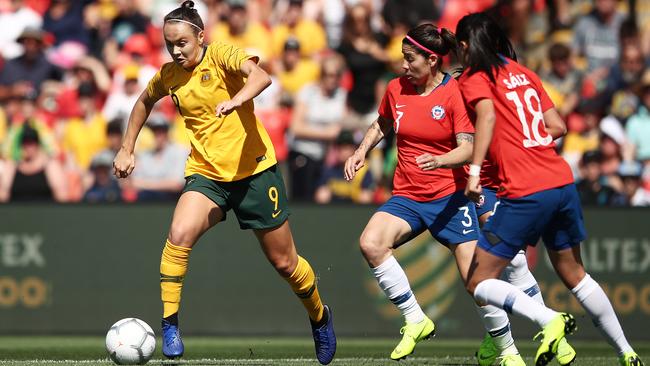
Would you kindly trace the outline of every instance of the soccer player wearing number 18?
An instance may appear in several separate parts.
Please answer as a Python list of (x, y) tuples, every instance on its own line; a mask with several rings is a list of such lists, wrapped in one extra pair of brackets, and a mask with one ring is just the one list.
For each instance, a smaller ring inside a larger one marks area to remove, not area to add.
[(171, 227), (162, 254), (160, 269), (160, 281), (163, 310), (162, 328), (163, 334), (162, 353), (169, 358), (181, 357), (184, 351), (179, 329), (178, 316), (182, 286), (187, 270), (191, 249), (203, 233), (224, 219), (228, 210), (233, 209), (242, 229), (252, 229), (269, 261), (301, 300), (309, 315), (318, 361), (326, 365), (333, 359), (336, 349), (331, 310), (322, 304), (316, 284), (315, 274), (308, 262), (297, 254), (288, 221), (289, 211), (282, 177), (276, 165), (273, 146), (267, 133), (253, 111), (253, 98), (270, 84), (270, 78), (257, 64), (257, 57), (249, 55), (240, 49), (220, 42), (204, 45), (204, 25), (191, 1), (186, 1), (165, 17), (163, 31), (167, 48), (174, 61), (164, 65), (151, 81), (136, 103), (131, 114), (124, 142), (114, 161), (115, 175), (121, 178), (127, 177), (135, 167), (133, 151), (137, 136), (156, 101), (170, 94), (184, 120), (192, 147), (186, 166), (186, 185), (174, 211)]
[(463, 17), (457, 27), (457, 38), (460, 44), (461, 58), (466, 70), (460, 79), (460, 88), (466, 103), (476, 112), (476, 136), (466, 191), (468, 197), (477, 201), (481, 195), (480, 171), (489, 149), (489, 159), (498, 167), (500, 186), (498, 192), (500, 204), (484, 227), (479, 239), (467, 283), (467, 289), (479, 303), (490, 304), (529, 319), (541, 327), (541, 342), (535, 358), (536, 365), (546, 365), (557, 355), (559, 342), (576, 328), (575, 319), (569, 314), (559, 313), (544, 306), (513, 285), (497, 278), (520, 249), (529, 243), (536, 243), (541, 236), (557, 273), (592, 318), (594, 323), (618, 353), (621, 365), (642, 365), (641, 360), (628, 343), (610, 302), (598, 283), (585, 272), (580, 256), (580, 242), (586, 237), (580, 203), (569, 166), (555, 151), (553, 140), (564, 134), (567, 129), (535, 74), (499, 52), (509, 42), (505, 34), (493, 20), (482, 12)]

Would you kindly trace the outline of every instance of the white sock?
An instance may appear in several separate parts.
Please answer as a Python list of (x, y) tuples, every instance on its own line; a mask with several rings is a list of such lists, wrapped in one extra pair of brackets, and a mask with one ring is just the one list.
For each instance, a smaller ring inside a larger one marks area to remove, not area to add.
[(492, 305), (478, 306), (477, 304), (476, 309), (484, 325), (486, 330), (492, 338), (495, 345), (502, 355), (515, 354), (519, 353), (515, 345), (510, 328), (510, 325), (508, 317), (505, 311)]
[(610, 345), (616, 349), (620, 356), (624, 353), (634, 351), (627, 341), (610, 301), (602, 289), (596, 281), (591, 278), (587, 273), (577, 286), (571, 290), (574, 295), (591, 317), (594, 324), (604, 336)]
[(392, 256), (378, 266), (372, 269), (373, 273), (377, 280), (381, 289), (385, 292), (390, 301), (394, 303), (404, 316), (407, 323), (418, 323), (424, 320), (425, 315), (412, 292), (406, 275), (394, 256)]
[(543, 327), (555, 317), (558, 313), (537, 302), (522, 291), (516, 287), (504, 281), (496, 279), (488, 279), (479, 283), (474, 292), (474, 298), (480, 303), (484, 303), (496, 306), (504, 310), (509, 313), (513, 313), (524, 317)]
[(525, 251), (520, 250), (504, 270), (501, 275), (501, 279), (515, 286), (540, 303), (544, 305), (544, 302), (538, 283), (528, 267)]

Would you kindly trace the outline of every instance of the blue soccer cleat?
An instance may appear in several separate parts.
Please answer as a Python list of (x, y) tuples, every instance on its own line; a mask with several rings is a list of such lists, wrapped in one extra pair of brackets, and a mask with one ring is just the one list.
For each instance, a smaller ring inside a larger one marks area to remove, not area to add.
[(175, 324), (164, 318), (162, 320), (162, 335), (163, 339), (162, 346), (162, 352), (164, 356), (170, 359), (179, 358), (183, 355), (184, 351), (184, 345), (181, 338), (179, 328), (177, 323)]
[(318, 361), (323, 365), (327, 365), (333, 360), (336, 350), (337, 343), (334, 331), (332, 312), (326, 304), (324, 307), (324, 316), (326, 320), (324, 324), (320, 325), (311, 322), (313, 338), (315, 343), (315, 350)]

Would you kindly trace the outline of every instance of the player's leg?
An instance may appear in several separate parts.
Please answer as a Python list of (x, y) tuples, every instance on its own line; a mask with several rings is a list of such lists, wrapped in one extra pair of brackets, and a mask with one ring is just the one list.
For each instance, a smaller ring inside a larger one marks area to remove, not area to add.
[(549, 256), (558, 275), (591, 317), (593, 322), (608, 342), (617, 352), (623, 365), (632, 365), (639, 364), (640, 360), (628, 342), (609, 299), (597, 282), (585, 271), (581, 258), (579, 245), (557, 251), (549, 250)]
[[(539, 302), (545, 304), (538, 283), (528, 267), (525, 251), (521, 249), (506, 267), (501, 275), (501, 279), (514, 285)], [(477, 358), (480, 366), (490, 365), (492, 360), (492, 355), (496, 360), (497, 349), (514, 341), (511, 334), (510, 328), (499, 331), (489, 331), (482, 343), (477, 354)], [(497, 210), (499, 203), (498, 199), (496, 195), (496, 190), (484, 189), (483, 203), (480, 207), (477, 203), (477, 213), (479, 216), (479, 221), (481, 228), (485, 225), (489, 217)], [(557, 360), (560, 365), (568, 365), (575, 359), (576, 353), (572, 346), (567, 342), (566, 338), (562, 338), (558, 346)], [(488, 309), (481, 307), (478, 308), (479, 315), (489, 318), (484, 323), (488, 326), (492, 321), (494, 311), (489, 311), (489, 305)], [(492, 338), (490, 335), (499, 335)]]
[(593, 322), (606, 339), (616, 350), (623, 364), (638, 364), (640, 361), (627, 341), (610, 301), (598, 283), (586, 273), (582, 262), (580, 250), (580, 242), (586, 238), (586, 233), (578, 194), (574, 185), (569, 185), (559, 189), (562, 194), (558, 212), (543, 235), (543, 239), (554, 267), (559, 276), (592, 318)]
[(323, 364), (327, 364), (333, 359), (336, 349), (336, 338), (334, 333), (332, 316), (329, 307), (323, 305), (317, 288), (315, 273), (309, 263), (303, 258), (298, 255), (288, 221), (290, 213), (284, 183), (278, 166), (274, 166), (244, 181), (231, 185), (229, 192), (229, 201), (236, 215), (242, 229), (252, 229), (260, 244), (268, 260), (276, 270), (288, 283), (294, 292), (301, 300), (308, 313), (314, 338), (317, 358)]
[(543, 338), (536, 357), (536, 365), (544, 365), (557, 355), (559, 345), (566, 334), (575, 330), (575, 322), (570, 315), (560, 314), (544, 306), (513, 285), (501, 280), (496, 280), (494, 276), (484, 276), (492, 270), (488, 267), (497, 263), (506, 263), (511, 261), (526, 243), (536, 242), (554, 220), (562, 195), (560, 190), (555, 189), (540, 192), (516, 199), (502, 199), (499, 207), (487, 223), (480, 238), (474, 261), (481, 264), (476, 270), (477, 276), (471, 276), (467, 286), (479, 302), (492, 304), (509, 312), (521, 315), (537, 323), (543, 330), (540, 334)]
[(267, 258), (279, 274), (287, 281), (294, 292), (300, 299), (308, 313), (315, 342), (317, 358), (321, 364), (330, 364), (336, 352), (336, 338), (333, 326), (333, 319), (331, 310), (327, 305), (323, 305), (317, 288), (316, 277), (314, 272), (308, 261), (298, 255), (291, 232), (288, 219), (278, 227), (267, 229), (256, 229), (254, 232)]
[[(486, 366), (493, 365), (498, 358), (519, 353), (514, 342), (508, 317), (504, 311), (492, 305), (485, 305), (481, 306), (476, 304), (477, 312), (487, 332), (476, 354), (478, 366)], [(479, 225), (482, 228), (499, 204), (495, 189), (484, 188), (481, 203), (476, 205), (476, 212), (478, 217)], [(506, 273), (516, 259), (508, 265), (504, 271)]]
[(401, 341), (391, 354), (391, 358), (398, 360), (410, 355), (418, 342), (431, 336), (434, 332), (435, 325), (424, 313), (418, 303), (412, 291), (406, 274), (391, 252), (396, 243), (401, 243), (410, 236), (412, 232), (420, 232), (419, 228), (420, 224), (415, 213), (406, 206), (409, 200), (399, 197), (393, 197), (372, 216), (360, 237), (360, 248), (363, 255), (370, 267), (380, 287), (384, 292), (389, 300), (398, 308), (405, 320), (405, 325), (401, 330), (403, 336)]
[(222, 220), (224, 213), (216, 203), (198, 191), (186, 191), (181, 196), (176, 206), (168, 236), (162, 254), (160, 268), (160, 276), (161, 296), (163, 304), (163, 318), (162, 322), (163, 334), (163, 354), (169, 358), (173, 358), (182, 356), (184, 349), (180, 336), (178, 324), (178, 314), (184, 278), (187, 272), (189, 257), (192, 248), (202, 234), (217, 223)]
[(318, 323), (323, 319), (324, 313), (324, 308), (321, 301), (317, 287), (315, 274), (309, 263), (303, 258), (298, 255), (291, 232), (288, 220), (279, 226), (274, 228), (253, 230), (256, 236), (266, 257), (276, 270), (289, 284), (296, 295), (300, 298), (312, 321)]
[[(468, 200), (461, 191), (438, 201), (435, 210), (426, 210), (426, 223), (431, 234), (440, 242), (448, 246), (454, 256), (462, 281), (466, 281), (478, 237), (479, 229), (476, 205)], [(492, 342), (492, 337), (488, 337), (492, 352), (483, 352), (477, 355), (479, 365), (493, 365), (499, 357), (500, 365), (516, 366), (524, 364), (511, 336), (508, 316), (504, 311), (491, 305), (478, 306), (480, 318), (486, 329), (494, 335), (496, 342)], [(496, 201), (496, 195), (493, 195), (494, 200), (490, 202), (492, 207)]]
[[(522, 290), (543, 304), (543, 299), (537, 281), (529, 269), (524, 250), (520, 250), (506, 267), (501, 275), (501, 279), (514, 285)], [(496, 190), (488, 189), (484, 189), (482, 206), (477, 205), (476, 209), (480, 227), (483, 228), (491, 215), (496, 211), (500, 203), (496, 195)]]

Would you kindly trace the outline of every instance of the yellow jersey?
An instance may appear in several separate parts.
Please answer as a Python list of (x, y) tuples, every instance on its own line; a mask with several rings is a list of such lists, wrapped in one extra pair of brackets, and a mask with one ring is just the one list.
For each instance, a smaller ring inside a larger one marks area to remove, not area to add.
[(243, 62), (250, 59), (257, 62), (257, 57), (249, 55), (239, 48), (220, 42), (215, 42), (207, 46), (202, 61), (190, 72), (173, 62), (164, 64), (147, 86), (149, 96), (158, 99), (170, 95), (183, 119), (191, 147), (191, 151), (186, 164), (185, 175), (199, 174), (213, 180), (225, 182), (240, 180), (263, 171), (276, 164), (274, 149), (268, 134), (254, 113), (253, 100), (249, 101), (225, 116), (217, 117), (215, 112), (217, 104), (231, 99), (245, 84), (245, 75), (240, 72)]

